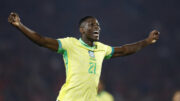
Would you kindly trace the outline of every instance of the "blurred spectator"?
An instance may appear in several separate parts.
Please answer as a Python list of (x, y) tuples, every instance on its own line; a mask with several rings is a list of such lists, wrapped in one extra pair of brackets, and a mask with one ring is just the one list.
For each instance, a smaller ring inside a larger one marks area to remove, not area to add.
[(105, 86), (102, 80), (100, 80), (98, 87), (98, 92), (96, 101), (114, 101), (114, 98), (109, 92), (105, 91)]
[(173, 96), (172, 101), (180, 101), (180, 91), (176, 91)]

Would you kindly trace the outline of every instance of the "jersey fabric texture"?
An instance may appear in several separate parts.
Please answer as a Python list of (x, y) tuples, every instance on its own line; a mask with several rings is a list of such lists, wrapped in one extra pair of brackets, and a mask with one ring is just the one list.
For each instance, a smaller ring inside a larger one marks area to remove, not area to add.
[(97, 96), (96, 101), (114, 101), (114, 100), (113, 96), (109, 93), (105, 91), (100, 92)]
[(64, 64), (65, 62), (66, 74), (66, 81), (64, 85), (62, 87), (57, 98), (58, 101), (95, 101), (97, 94), (97, 87), (98, 85), (101, 72), (102, 64), (104, 59), (109, 59), (113, 55), (114, 49), (114, 48), (107, 45), (103, 44), (99, 42), (94, 42), (93, 45), (94, 43), (93, 47), (88, 46), (82, 39), (78, 39), (71, 37), (66, 37), (68, 38), (63, 38), (57, 39), (58, 43), (59, 43), (59, 47), (57, 52), (63, 54)]

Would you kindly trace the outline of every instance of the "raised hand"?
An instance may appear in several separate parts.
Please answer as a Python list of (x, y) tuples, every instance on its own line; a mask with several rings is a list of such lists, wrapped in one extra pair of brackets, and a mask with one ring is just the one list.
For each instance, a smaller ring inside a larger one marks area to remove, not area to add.
[(151, 31), (147, 39), (147, 42), (150, 44), (155, 43), (159, 38), (160, 32), (156, 30), (152, 30), (154, 31)]
[(17, 13), (12, 12), (12, 14), (11, 12), (8, 18), (8, 22), (12, 24), (13, 26), (18, 27), (19, 26), (21, 22), (20, 23), (20, 19)]

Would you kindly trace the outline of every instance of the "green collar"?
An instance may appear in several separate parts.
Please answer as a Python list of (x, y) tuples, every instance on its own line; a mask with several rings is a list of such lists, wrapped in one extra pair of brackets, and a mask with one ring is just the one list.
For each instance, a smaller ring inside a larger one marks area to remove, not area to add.
[(94, 42), (92, 47), (87, 44), (80, 38), (79, 39), (79, 40), (81, 44), (89, 49), (90, 49), (94, 50), (96, 47), (96, 45), (94, 45)]

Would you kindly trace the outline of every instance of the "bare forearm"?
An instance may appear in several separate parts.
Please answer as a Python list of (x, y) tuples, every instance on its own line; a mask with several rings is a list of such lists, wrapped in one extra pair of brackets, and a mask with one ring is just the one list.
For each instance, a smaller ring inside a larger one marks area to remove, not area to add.
[(149, 44), (147, 41), (147, 39), (134, 43), (130, 44), (128, 44), (121, 47), (124, 49), (125, 55), (133, 54), (134, 53), (140, 50), (146, 46), (150, 45)]
[(26, 37), (35, 43), (40, 46), (42, 46), (44, 41), (43, 40), (42, 36), (39, 35), (39, 34), (32, 30), (28, 28), (24, 25), (21, 23), (20, 22), (19, 26), (15, 27), (22, 32)]
[(145, 40), (144, 40), (130, 44), (127, 44), (120, 47), (115, 47), (115, 52), (113, 56), (113, 57), (124, 56), (129, 55), (135, 53), (140, 50), (146, 46), (148, 46), (150, 44), (146, 38)]

